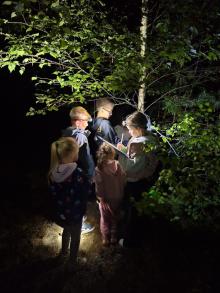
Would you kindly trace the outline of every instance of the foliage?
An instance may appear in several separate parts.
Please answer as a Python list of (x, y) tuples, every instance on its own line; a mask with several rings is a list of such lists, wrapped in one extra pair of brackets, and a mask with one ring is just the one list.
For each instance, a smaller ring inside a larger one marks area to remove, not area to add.
[[(4, 16), (1, 20), (3, 46), (0, 52), (1, 58), (0, 67), (7, 67), (10, 72), (16, 71), (22, 74), (27, 70), (36, 86), (36, 93), (39, 110), (30, 109), (29, 114), (44, 113), (48, 110), (57, 110), (65, 104), (71, 104), (76, 101), (87, 102), (91, 99), (101, 95), (107, 95), (115, 98), (118, 103), (127, 103), (137, 108), (137, 94), (140, 84), (140, 78), (143, 66), (148, 70), (144, 81), (146, 85), (146, 110), (159, 101), (164, 99), (164, 109), (174, 114), (179, 111), (179, 107), (175, 107), (182, 102), (179, 98), (184, 96), (185, 103), (193, 101), (193, 91), (200, 91), (207, 81), (216, 82), (218, 75), (218, 69), (216, 65), (220, 56), (218, 21), (220, 10), (217, 1), (213, 1), (211, 10), (209, 1), (201, 1), (201, 9), (198, 11), (198, 4), (193, 1), (149, 1), (149, 16), (146, 59), (140, 57), (140, 43), (136, 17), (134, 27), (129, 31), (125, 22), (125, 16), (113, 15), (118, 10), (110, 7), (109, 1), (92, 1), (81, 0), (77, 1), (60, 0), (22, 0), (20, 1), (5, 1), (3, 6), (5, 11)], [(139, 1), (132, 7), (140, 5), (141, 1)], [(112, 1), (113, 5), (117, 5), (116, 1)], [(131, 19), (128, 21), (131, 28)], [(128, 2), (125, 7), (130, 7)], [(105, 2), (109, 5), (105, 6)]]
[[(72, 103), (76, 101), (85, 102), (85, 99), (92, 98), (98, 95), (112, 95), (116, 87), (113, 81), (110, 85), (111, 79), (111, 74), (116, 66), (116, 79), (126, 80), (126, 76), (123, 71), (125, 67), (130, 66), (134, 63), (135, 55), (132, 51), (134, 38), (132, 34), (120, 28), (118, 24), (109, 24), (106, 12), (101, 1), (41, 1), (40, 7), (38, 1), (20, 1), (14, 5), (9, 19), (1, 19), (2, 24), (4, 25), (2, 35), (4, 36), (5, 46), (1, 52), (2, 60), (0, 64), (1, 68), (7, 66), (10, 72), (18, 69), (20, 74), (23, 74), (27, 68), (31, 68), (30, 74), (37, 87), (37, 102), (46, 106), (36, 113), (43, 113), (47, 110), (58, 110), (59, 107), (67, 103)], [(35, 113), (35, 109), (31, 108), (29, 114)], [(8, 5), (13, 1), (6, 1)], [(132, 56), (132, 61), (127, 60)]]
[[(147, 96), (156, 99), (145, 108), (147, 110), (158, 101), (163, 100), (164, 110), (170, 109), (173, 114), (177, 114), (180, 108), (175, 106), (181, 103), (182, 96), (185, 103), (190, 103), (194, 99), (195, 93), (200, 92), (207, 84), (207, 80), (211, 84), (217, 84), (218, 76), (218, 61), (220, 57), (218, 16), (220, 12), (219, 1), (213, 1), (212, 4), (208, 1), (199, 1), (199, 5), (196, 1), (170, 1), (158, 1), (154, 2), (150, 15), (148, 41), (148, 74), (146, 78), (147, 86)], [(201, 9), (197, 10), (200, 3)]]
[(203, 93), (197, 101), (192, 110), (184, 113), (178, 118), (178, 122), (174, 124), (166, 130), (166, 136), (168, 140), (173, 142), (179, 157), (170, 152), (169, 157), (167, 154), (168, 151), (166, 141), (161, 141), (161, 147), (158, 155), (163, 163), (163, 168), (155, 185), (143, 194), (143, 199), (137, 205), (139, 212), (153, 216), (161, 215), (169, 220), (178, 222), (184, 227), (204, 225), (215, 229), (220, 228), (218, 225), (220, 216), (220, 123), (218, 111), (215, 107), (215, 100), (211, 101), (210, 96)]

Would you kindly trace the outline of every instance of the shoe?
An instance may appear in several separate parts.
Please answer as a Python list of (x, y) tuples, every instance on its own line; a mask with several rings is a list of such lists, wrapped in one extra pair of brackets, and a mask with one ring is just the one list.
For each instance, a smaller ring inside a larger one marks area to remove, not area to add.
[(64, 263), (68, 260), (69, 256), (69, 255), (70, 254), (61, 252), (57, 255), (56, 259), (56, 263), (59, 265), (63, 264)]
[(106, 247), (109, 246), (110, 243), (108, 239), (103, 239), (102, 241), (102, 245)]
[(88, 260), (86, 257), (77, 257), (77, 263), (81, 265), (86, 264)]
[(121, 238), (118, 243), (120, 245), (118, 246), (124, 247), (124, 238)]
[(116, 244), (117, 243), (117, 239), (114, 235), (113, 237), (111, 237), (110, 243), (112, 244)]
[(95, 228), (95, 227), (88, 223), (83, 222), (85, 223), (82, 224), (81, 233), (82, 234), (84, 234), (92, 232)]
[(76, 273), (78, 268), (77, 265), (77, 263), (75, 262), (73, 262), (69, 260), (66, 262), (66, 269), (67, 273)]

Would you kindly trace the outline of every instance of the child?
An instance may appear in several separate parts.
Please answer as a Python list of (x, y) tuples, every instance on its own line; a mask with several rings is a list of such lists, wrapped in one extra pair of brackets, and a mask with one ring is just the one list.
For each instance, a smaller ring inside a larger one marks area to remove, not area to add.
[(48, 173), (50, 191), (53, 197), (55, 207), (57, 223), (63, 227), (62, 240), (61, 256), (65, 257), (68, 253), (69, 243), (70, 245), (70, 256), (69, 261), (73, 269), (76, 262), (79, 247), (83, 214), (85, 214), (88, 194), (88, 190), (89, 186), (87, 177), (83, 175), (81, 169), (78, 169), (76, 162), (78, 158), (79, 147), (75, 139), (68, 137), (63, 137), (52, 143), (51, 148), (51, 160), (49, 174)]
[[(71, 137), (75, 138), (79, 146), (79, 154), (77, 162), (78, 166), (82, 169), (85, 175), (86, 175), (90, 182), (92, 182), (92, 178), (94, 174), (95, 166), (93, 158), (90, 152), (90, 148), (88, 140), (88, 133), (86, 129), (88, 125), (88, 122), (91, 118), (90, 114), (88, 113), (86, 109), (80, 106), (77, 106), (72, 108), (70, 112), (71, 126), (67, 127), (62, 133), (62, 136), (67, 137)], [(83, 221), (81, 234), (83, 234), (92, 232), (95, 227), (90, 224), (91, 223), (86, 222), (84, 217)], [(92, 197), (93, 186), (91, 183), (90, 190), (90, 197)]]
[(104, 246), (108, 246), (110, 243), (114, 245), (117, 241), (117, 226), (119, 210), (122, 199), (124, 194), (125, 174), (122, 169), (118, 161), (114, 160), (115, 152), (113, 148), (106, 143), (103, 143), (100, 147), (97, 153), (97, 166), (95, 170), (95, 178), (96, 194), (99, 201), (99, 206), (101, 218), (100, 219), (100, 228), (102, 236), (102, 242)]
[(97, 100), (96, 105), (97, 115), (94, 121), (91, 129), (93, 134), (93, 136), (90, 145), (91, 145), (92, 153), (95, 160), (96, 158), (96, 153), (98, 149), (98, 148), (102, 143), (102, 141), (96, 136), (99, 136), (103, 138), (109, 142), (116, 145), (120, 140), (117, 135), (109, 120), (109, 119), (112, 114), (113, 108), (114, 108), (114, 104), (110, 99), (106, 98), (101, 98)]
[[(131, 136), (129, 141), (127, 147), (123, 146), (121, 143), (116, 146), (122, 151), (127, 152), (129, 159), (119, 154), (119, 161), (126, 173), (127, 179), (127, 183), (125, 189), (125, 196), (128, 203), (127, 213), (128, 217), (128, 223), (127, 232), (125, 238), (125, 245), (129, 246), (136, 245), (139, 238), (143, 231), (142, 228), (142, 224), (135, 208), (129, 202), (131, 197), (137, 201), (141, 199), (142, 193), (148, 189), (154, 182), (157, 169), (159, 162), (154, 152), (155, 151), (150, 150), (151, 146), (155, 146), (156, 142), (155, 138), (152, 134), (147, 131), (147, 117), (143, 113), (139, 112), (135, 112), (126, 118), (125, 124)], [(146, 150), (149, 146), (149, 150), (147, 153)]]

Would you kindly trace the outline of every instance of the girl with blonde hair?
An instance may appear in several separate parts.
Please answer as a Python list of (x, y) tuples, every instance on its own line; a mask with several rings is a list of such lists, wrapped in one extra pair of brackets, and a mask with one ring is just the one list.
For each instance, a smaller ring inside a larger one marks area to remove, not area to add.
[(87, 202), (89, 186), (88, 179), (77, 166), (76, 162), (78, 158), (79, 147), (75, 139), (68, 137), (63, 137), (51, 143), (51, 156), (50, 169), (48, 175), (50, 193), (51, 193), (55, 207), (56, 223), (63, 227), (62, 240), (62, 246), (60, 255), (64, 257), (68, 255), (68, 249), (70, 245), (70, 253), (69, 262), (72, 267), (75, 267), (79, 247), (83, 215), (85, 214)]

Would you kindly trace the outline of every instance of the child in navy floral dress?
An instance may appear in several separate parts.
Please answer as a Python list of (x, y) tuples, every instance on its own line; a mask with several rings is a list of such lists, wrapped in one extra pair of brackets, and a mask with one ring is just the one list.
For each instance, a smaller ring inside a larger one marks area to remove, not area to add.
[(63, 137), (52, 143), (51, 148), (51, 161), (49, 173), (49, 187), (55, 206), (56, 222), (63, 227), (62, 240), (61, 256), (65, 256), (68, 255), (69, 244), (70, 246), (70, 264), (74, 266), (76, 262), (79, 247), (82, 222), (83, 215), (85, 215), (89, 188), (89, 183), (87, 178), (77, 166), (76, 162), (78, 158), (79, 147), (75, 139), (70, 137)]

